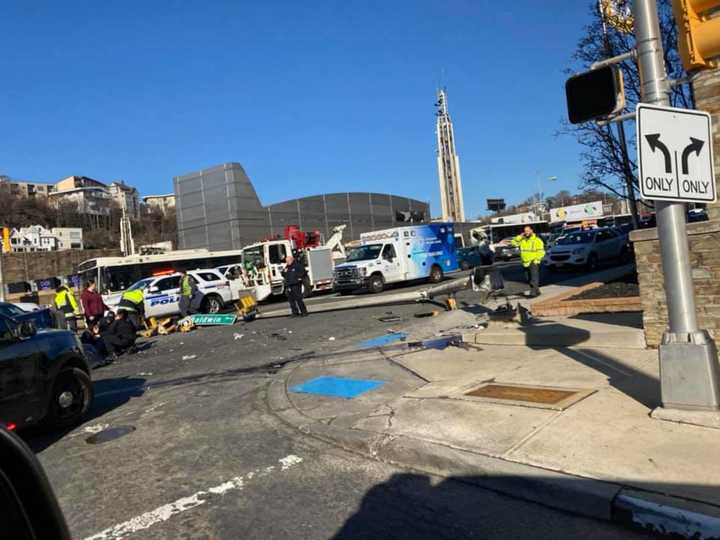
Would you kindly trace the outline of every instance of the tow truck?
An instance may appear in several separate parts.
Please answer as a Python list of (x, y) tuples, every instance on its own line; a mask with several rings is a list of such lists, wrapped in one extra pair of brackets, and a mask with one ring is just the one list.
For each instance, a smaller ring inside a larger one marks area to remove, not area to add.
[(262, 275), (266, 283), (270, 284), (273, 296), (285, 294), (285, 288), (282, 272), (285, 266), (285, 260), (288, 255), (292, 255), (307, 267), (307, 275), (303, 284), (303, 296), (309, 296), (314, 293), (332, 290), (333, 284), (333, 271), (336, 262), (345, 258), (345, 249), (342, 243), (342, 234), (347, 225), (343, 224), (333, 228), (333, 234), (327, 242), (322, 243), (322, 237), (319, 231), (305, 232), (300, 230), (297, 225), (289, 225), (285, 227), (283, 236), (249, 245), (242, 250), (242, 260), (245, 267), (252, 266)]

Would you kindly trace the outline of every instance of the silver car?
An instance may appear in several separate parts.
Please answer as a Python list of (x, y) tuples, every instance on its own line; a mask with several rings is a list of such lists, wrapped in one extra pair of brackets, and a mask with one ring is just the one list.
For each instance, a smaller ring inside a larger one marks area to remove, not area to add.
[(574, 232), (560, 236), (552, 247), (546, 252), (544, 263), (551, 269), (558, 269), (564, 267), (574, 267), (583, 266), (593, 271), (602, 263), (610, 261), (624, 261), (629, 258), (630, 253), (627, 235), (613, 228), (598, 228), (589, 230)]

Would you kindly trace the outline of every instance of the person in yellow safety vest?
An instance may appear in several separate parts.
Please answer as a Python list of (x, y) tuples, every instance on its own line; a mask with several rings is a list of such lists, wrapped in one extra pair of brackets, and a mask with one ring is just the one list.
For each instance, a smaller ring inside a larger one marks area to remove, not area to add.
[(124, 292), (118, 305), (118, 309), (127, 312), (128, 318), (134, 326), (136, 330), (140, 330), (144, 316), (144, 293), (142, 289), (132, 289)]
[(192, 302), (198, 292), (197, 282), (184, 270), (180, 270), (181, 275), (180, 284), (180, 292), (179, 307), (180, 313), (183, 318), (191, 314)]
[(57, 287), (53, 302), (55, 308), (64, 314), (67, 327), (75, 333), (77, 330), (77, 324), (76, 317), (80, 315), (80, 310), (77, 302), (71, 289), (63, 285)]
[(520, 248), (520, 256), (522, 264), (525, 270), (526, 278), (530, 287), (530, 291), (529, 296), (536, 297), (540, 295), (540, 264), (545, 254), (544, 243), (540, 237), (536, 236), (531, 226), (525, 226), (523, 233), (512, 240), (512, 245)]

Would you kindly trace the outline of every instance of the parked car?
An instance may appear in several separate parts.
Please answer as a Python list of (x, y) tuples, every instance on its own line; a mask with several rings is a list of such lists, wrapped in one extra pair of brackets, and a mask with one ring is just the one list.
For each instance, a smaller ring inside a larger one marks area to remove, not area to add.
[(40, 308), (38, 305), (36, 310), (30, 311), (19, 307), (27, 304), (20, 304), (0, 302), (0, 314), (14, 319), (18, 321), (34, 321), (36, 328), (51, 328), (55, 327), (55, 320), (49, 308)]
[[(161, 317), (179, 314), (180, 286), (181, 273), (176, 273), (142, 279), (130, 286), (127, 290), (142, 289), (145, 294), (145, 317)], [(188, 274), (196, 280), (199, 292), (204, 296), (200, 308), (200, 312), (214, 314), (223, 310), (225, 306), (232, 303), (232, 294), (228, 280), (215, 269), (189, 270)], [(116, 310), (122, 296), (120, 292), (105, 299), (106, 305), (111, 309)]]
[(461, 270), (467, 270), (479, 266), (489, 265), (493, 263), (493, 255), (487, 246), (483, 247), (479, 246), (471, 246), (469, 247), (463, 247), (456, 250), (459, 266)]
[(93, 390), (88, 363), (79, 340), (71, 331), (50, 329), (37, 330), (31, 320), (20, 321), (0, 314), (0, 423), (10, 428), (18, 428), (43, 421), (57, 428), (69, 427), (78, 423), (89, 409), (93, 398)]
[(556, 269), (566, 266), (584, 266), (591, 270), (595, 269), (603, 262), (614, 260), (623, 260), (630, 256), (628, 241), (627, 235), (613, 228), (599, 228), (590, 230), (571, 233), (562, 236), (557, 239), (555, 245), (546, 252), (544, 262), (551, 269)]

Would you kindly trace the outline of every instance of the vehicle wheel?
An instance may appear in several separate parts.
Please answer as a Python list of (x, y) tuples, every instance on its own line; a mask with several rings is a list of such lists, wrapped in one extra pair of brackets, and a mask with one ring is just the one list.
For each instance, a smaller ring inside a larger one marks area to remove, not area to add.
[(470, 269), (470, 266), (468, 262), (466, 261), (461, 261), (460, 265), (460, 269), (463, 271), (466, 271)]
[(73, 426), (79, 423), (88, 410), (93, 398), (93, 387), (90, 377), (82, 370), (78, 368), (65, 368), (58, 375), (54, 384), (48, 408), (47, 423), (56, 428), (64, 428)]
[(439, 266), (435, 265), (431, 268), (431, 271), (428, 279), (432, 283), (439, 283), (443, 278), (443, 272), (442, 270)]
[(369, 283), (368, 288), (371, 293), (379, 293), (383, 291), (384, 287), (384, 280), (381, 274), (375, 274), (371, 276)]
[(594, 271), (598, 269), (599, 264), (599, 260), (597, 254), (593, 253), (591, 253), (588, 258), (587, 265), (587, 269), (591, 271)]
[(223, 303), (221, 298), (214, 294), (212, 295), (208, 295), (203, 301), (202, 308), (201, 312), (208, 314), (216, 314), (220, 312), (223, 308)]

